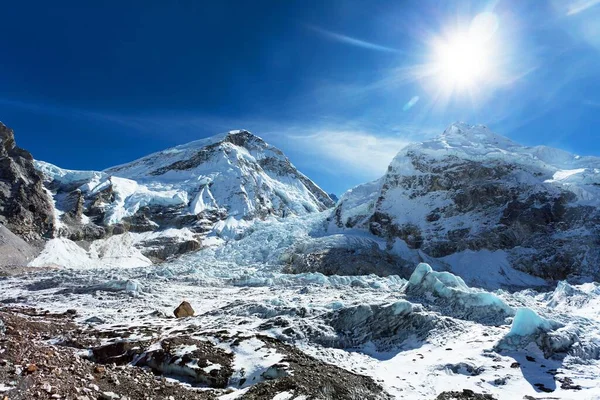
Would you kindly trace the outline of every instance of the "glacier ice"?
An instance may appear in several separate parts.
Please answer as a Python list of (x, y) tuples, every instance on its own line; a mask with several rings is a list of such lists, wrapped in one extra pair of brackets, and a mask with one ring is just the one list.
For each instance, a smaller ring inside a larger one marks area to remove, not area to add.
[(520, 307), (517, 311), (512, 323), (511, 330), (499, 341), (495, 347), (497, 351), (510, 350), (518, 350), (526, 348), (531, 343), (535, 343), (547, 359), (558, 353), (565, 355), (575, 343), (580, 342), (577, 333), (569, 327), (565, 327), (562, 323), (542, 317), (532, 309), (524, 307)]
[(546, 319), (540, 316), (534, 311), (526, 307), (522, 307), (517, 309), (509, 334), (506, 336), (526, 336), (535, 334), (540, 331), (548, 332), (563, 326), (558, 322)]
[(506, 317), (514, 315), (514, 310), (501, 299), (494, 294), (468, 287), (461, 278), (448, 272), (443, 272), (434, 271), (430, 265), (425, 263), (420, 263), (415, 269), (406, 286), (407, 294), (420, 297), (426, 301), (430, 299), (456, 316), (461, 318), (496, 324), (502, 322)]

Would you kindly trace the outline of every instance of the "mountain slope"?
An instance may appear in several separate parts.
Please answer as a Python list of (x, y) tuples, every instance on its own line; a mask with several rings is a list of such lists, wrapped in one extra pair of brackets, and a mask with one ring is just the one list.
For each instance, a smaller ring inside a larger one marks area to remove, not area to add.
[(432, 257), (451, 265), (459, 257), (468, 257), (477, 264), (478, 257), (473, 257), (473, 252), (494, 252), (494, 256), (522, 271), (548, 279), (581, 278), (600, 277), (600, 211), (600, 158), (576, 156), (563, 151), (542, 146), (528, 147), (522, 146), (483, 127), (458, 123), (452, 125), (438, 138), (406, 147), (392, 161), (385, 176), (379, 180), (353, 189), (344, 195), (333, 212), (332, 221), (334, 229), (360, 228), (388, 240), (388, 247), (404, 248), (420, 255), (423, 260)]
[(126, 232), (139, 233), (138, 237), (131, 240), (150, 257), (159, 260), (201, 247), (205, 236), (213, 232), (222, 237), (235, 237), (251, 220), (313, 213), (325, 210), (334, 204), (327, 194), (294, 167), (281, 151), (246, 131), (231, 132), (179, 146), (149, 155), (138, 160), (102, 171), (77, 171), (67, 170), (36, 160), (36, 167), (44, 174), (46, 187), (54, 194), (58, 236), (64, 236), (72, 240), (95, 240)]

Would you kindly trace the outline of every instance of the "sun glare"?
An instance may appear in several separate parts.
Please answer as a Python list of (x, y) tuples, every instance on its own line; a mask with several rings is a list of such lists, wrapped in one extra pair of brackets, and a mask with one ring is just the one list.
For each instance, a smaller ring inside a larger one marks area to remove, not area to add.
[(438, 44), (435, 49), (435, 62), (439, 76), (443, 83), (459, 89), (473, 85), (486, 78), (486, 75), (489, 71), (489, 66), (490, 62), (488, 53), (484, 43), (470, 35), (463, 34), (452, 37)]
[(497, 17), (492, 13), (482, 13), (475, 17), (468, 28), (463, 31), (458, 31), (436, 38), (431, 45), (432, 53), (432, 63), (430, 67), (430, 71), (437, 81), (436, 86), (441, 87), (447, 93), (466, 91), (473, 91), (494, 80), (494, 61), (496, 44), (494, 38), (498, 25)]

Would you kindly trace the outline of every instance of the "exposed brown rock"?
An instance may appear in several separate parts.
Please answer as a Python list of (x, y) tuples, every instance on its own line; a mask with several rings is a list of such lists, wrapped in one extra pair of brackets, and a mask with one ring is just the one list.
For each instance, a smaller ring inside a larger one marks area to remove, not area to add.
[(174, 314), (176, 318), (182, 318), (194, 316), (194, 311), (192, 307), (189, 302), (185, 301), (184, 301), (174, 310)]

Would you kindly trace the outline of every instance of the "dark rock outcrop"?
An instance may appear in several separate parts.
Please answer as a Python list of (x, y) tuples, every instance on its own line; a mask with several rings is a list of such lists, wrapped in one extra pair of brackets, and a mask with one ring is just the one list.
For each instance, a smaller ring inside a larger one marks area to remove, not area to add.
[(53, 233), (54, 220), (52, 203), (44, 188), (41, 174), (34, 167), (32, 154), (16, 146), (13, 130), (0, 123), (0, 223), (5, 225), (12, 232), (28, 241), (39, 239), (43, 237), (51, 237)]
[(482, 394), (474, 392), (468, 389), (463, 389), (463, 391), (449, 391), (443, 392), (438, 395), (435, 400), (496, 400), (496, 398), (489, 394)]
[(336, 275), (365, 275), (374, 274), (380, 276), (398, 275), (404, 277), (408, 277), (414, 268), (413, 264), (407, 262), (399, 257), (380, 249), (375, 244), (369, 247), (359, 248), (334, 248), (317, 251), (306, 254), (299, 252), (294, 252), (290, 255), (288, 263), (284, 268), (283, 272), (295, 274), (313, 272), (319, 272), (327, 276)]

